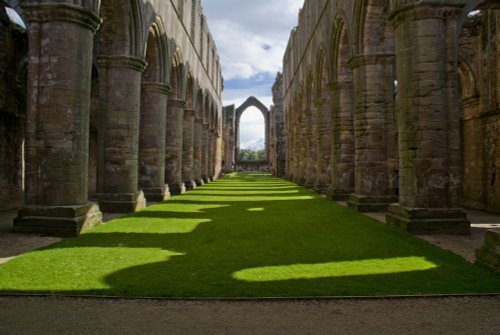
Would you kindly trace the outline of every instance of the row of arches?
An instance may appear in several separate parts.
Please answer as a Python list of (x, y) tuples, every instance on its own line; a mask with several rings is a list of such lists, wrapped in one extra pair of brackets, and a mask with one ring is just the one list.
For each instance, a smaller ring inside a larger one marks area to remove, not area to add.
[[(372, 0), (359, 0), (350, 2), (332, 1), (306, 1), (299, 17), (299, 25), (292, 33), (284, 59), (284, 100), (287, 147), (286, 177), (326, 194), (335, 199), (348, 201), (349, 205), (361, 211), (388, 211), (387, 221), (412, 232), (465, 234), (469, 233), (469, 223), (461, 207), (465, 206), (500, 212), (500, 185), (495, 177), (498, 156), (498, 79), (493, 74), (500, 61), (498, 50), (498, 1), (435, 2)], [(464, 29), (477, 15), (482, 19), (476, 19), (474, 38)], [(465, 57), (468, 44), (469, 56)]]
[[(214, 71), (219, 68), (217, 55), (206, 59), (215, 64), (207, 64), (193, 36), (202, 34), (202, 26), (186, 31), (180, 13), (173, 3), (107, 0), (103, 1), (40, 3), (23, 3), (19, 11), (27, 24), (27, 46), (26, 131), (24, 135), (24, 200), (14, 227), (19, 232), (41, 232), (58, 235), (73, 235), (100, 222), (100, 212), (130, 212), (144, 207), (147, 201), (160, 201), (172, 194), (178, 194), (216, 178), (220, 172), (220, 149), (222, 76)], [(193, 14), (198, 9), (202, 18), (200, 1), (193, 1)], [(208, 44), (204, 49), (216, 49)]]

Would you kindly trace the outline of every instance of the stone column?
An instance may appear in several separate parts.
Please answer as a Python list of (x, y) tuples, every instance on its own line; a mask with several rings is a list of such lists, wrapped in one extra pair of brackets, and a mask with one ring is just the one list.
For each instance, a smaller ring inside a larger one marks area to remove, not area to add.
[(332, 117), (330, 100), (322, 97), (315, 102), (318, 111), (317, 126), (317, 174), (314, 189), (321, 194), (326, 194), (331, 183), (331, 157), (332, 131), (331, 127), (332, 123)]
[(202, 158), (203, 150), (202, 152), (203, 142), (203, 119), (199, 118), (195, 118), (195, 133), (194, 156), (194, 179), (197, 186), (200, 186), (204, 184), (202, 176)]
[(297, 149), (298, 147), (297, 154), (297, 168), (296, 183), (304, 186), (306, 181), (307, 161), (308, 160), (307, 155), (308, 155), (307, 148), (307, 137), (306, 139), (307, 132), (306, 125), (304, 120), (304, 116), (300, 115), (298, 119), (298, 124), (297, 128), (298, 136)]
[(207, 122), (203, 122), (202, 126), (203, 128), (203, 136), (202, 157), (202, 177), (204, 182), (207, 183), (211, 182), (211, 178), (209, 176), (209, 147), (210, 149), (209, 140), (209, 126)]
[(332, 114), (332, 127), (333, 135), (332, 158), (332, 183), (328, 191), (328, 196), (334, 200), (347, 200), (354, 190), (354, 156), (353, 121), (352, 110), (353, 106), (352, 87), (352, 82), (338, 82), (329, 84), (334, 103)]
[(194, 138), (195, 116), (195, 110), (186, 109), (184, 110), (183, 131), (183, 146), (182, 177), (187, 191), (194, 189), (197, 186), (194, 180)]
[(460, 116), (458, 104), (458, 82), (457, 71), (458, 53), (456, 40), (457, 36), (457, 26), (456, 17), (461, 9), (460, 5), (446, 4), (447, 1), (440, 1), (438, 5), (425, 3), (403, 4), (393, 3), (392, 23), (396, 31), (398, 94), (397, 106), (399, 130), (399, 170), (400, 204), (390, 205), (387, 222), (413, 233), (430, 233), (469, 234), (470, 225), (465, 212), (459, 208), (459, 191), (461, 183), (460, 132)]
[(316, 181), (317, 175), (317, 152), (316, 154), (317, 146), (316, 116), (316, 111), (312, 105), (306, 111), (306, 152), (304, 158), (308, 159), (307, 160), (306, 167), (305, 186), (308, 188), (313, 189)]
[(398, 201), (395, 179), (396, 173), (395, 153), (396, 147), (394, 100), (394, 81), (395, 77), (394, 68), (395, 56), (388, 54), (373, 54), (356, 56), (350, 61), (350, 65), (354, 72), (354, 77), (356, 81), (355, 102), (355, 162), (355, 193), (350, 196), (348, 205), (357, 210), (365, 212), (386, 211), (389, 205)]
[(170, 90), (169, 86), (161, 83), (143, 82), (141, 86), (141, 113), (140, 126), (139, 149), (139, 187), (143, 190), (148, 201), (158, 202), (167, 199), (170, 195), (168, 186), (165, 182), (165, 158), (167, 114), (167, 101)]
[(184, 113), (185, 101), (177, 100), (168, 100), (167, 117), (166, 154), (166, 181), (169, 186), (170, 193), (173, 195), (178, 195), (184, 193), (186, 190), (182, 177), (183, 149), (183, 133)]
[(98, 198), (101, 208), (104, 212), (119, 213), (126, 213), (136, 211), (145, 207), (146, 203), (144, 193), (138, 189), (139, 182), (138, 177), (140, 104), (141, 96), (141, 77), (146, 65), (143, 59), (130, 56), (100, 56), (97, 60), (100, 70), (99, 130), (98, 135), (99, 156), (98, 171)]
[(209, 147), (208, 154), (209, 152), (208, 161), (208, 175), (210, 179), (210, 180), (214, 181), (216, 179), (215, 176), (215, 166), (216, 168), (215, 160), (216, 144), (216, 140), (215, 129), (212, 127), (210, 127), (208, 136), (209, 142)]
[(14, 222), (14, 231), (22, 233), (37, 233), (60, 236), (77, 236), (81, 231), (100, 223), (102, 215), (96, 205), (88, 202), (88, 167), (90, 98), (93, 37), (101, 21), (95, 13), (82, 7), (60, 2), (61, 3), (35, 3), (22, 6), (28, 23), (29, 51), (26, 139), (25, 146), (26, 171), (25, 178), (26, 187), (25, 205), (19, 212)]

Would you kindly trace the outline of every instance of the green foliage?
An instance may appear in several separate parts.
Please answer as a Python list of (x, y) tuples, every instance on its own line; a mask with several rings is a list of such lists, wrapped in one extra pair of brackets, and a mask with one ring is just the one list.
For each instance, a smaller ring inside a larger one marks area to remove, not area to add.
[(274, 178), (266, 174), (229, 174), (225, 178), (141, 211), (112, 221), (76, 238), (65, 239), (59, 243), (18, 257), (0, 266), (0, 293), (28, 293), (118, 296), (201, 297), (336, 296), (438, 294), (500, 292), (500, 275), (469, 263), (460, 257), (326, 199), (292, 183)]
[(261, 161), (265, 160), (265, 150), (259, 150), (255, 151), (248, 149), (241, 149), (239, 155), (239, 160), (242, 161)]

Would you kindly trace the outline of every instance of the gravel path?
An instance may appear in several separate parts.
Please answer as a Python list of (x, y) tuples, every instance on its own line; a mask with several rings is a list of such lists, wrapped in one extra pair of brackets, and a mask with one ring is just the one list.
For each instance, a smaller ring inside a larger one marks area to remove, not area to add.
[(186, 301), (152, 300), (97, 299), (41, 297), (0, 297), (0, 335), (45, 334), (167, 334), (171, 335), (212, 334), (256, 334), (261, 335), (292, 334), (371, 334), (397, 335), (440, 334), (476, 334), (487, 335), (500, 334), (500, 297), (403, 298), (399, 299), (348, 299), (314, 300), (252, 301)]

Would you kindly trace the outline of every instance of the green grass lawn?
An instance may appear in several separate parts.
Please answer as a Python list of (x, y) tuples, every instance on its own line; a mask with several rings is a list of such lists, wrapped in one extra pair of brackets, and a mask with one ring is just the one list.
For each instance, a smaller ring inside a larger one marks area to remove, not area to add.
[(54, 245), (26, 254), (0, 266), (0, 293), (41, 293), (119, 296), (193, 297), (253, 297), (393, 295), (467, 293), (500, 293), (500, 275), (466, 262), (462, 258), (321, 197), (297, 185), (262, 174), (231, 174), (220, 180), (142, 211), (112, 221), (78, 237), (66, 239)]

